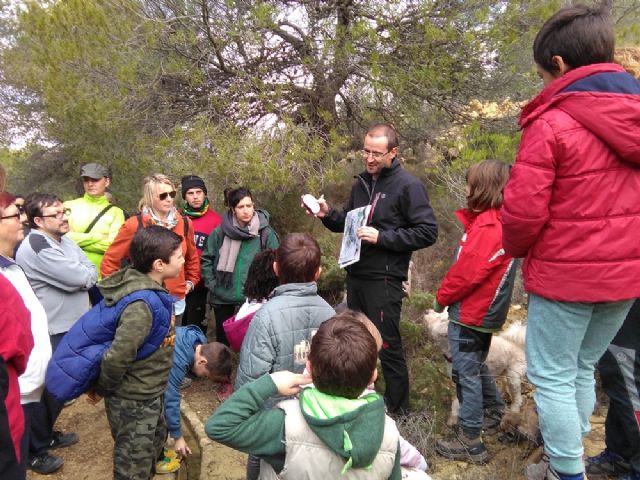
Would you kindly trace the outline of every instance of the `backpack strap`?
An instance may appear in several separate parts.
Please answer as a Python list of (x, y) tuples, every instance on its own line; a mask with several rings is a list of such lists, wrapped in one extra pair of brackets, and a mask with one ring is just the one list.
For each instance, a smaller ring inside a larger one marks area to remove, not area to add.
[(269, 234), (272, 230), (277, 239), (277, 233), (269, 226), (264, 227), (259, 233), (260, 239), (260, 247), (261, 251), (263, 251), (267, 249), (268, 237), (269, 239)]
[(187, 216), (183, 214), (182, 216), (183, 220), (184, 228), (184, 238), (187, 239), (188, 231), (188, 220), (189, 220)]
[(88, 226), (83, 233), (89, 233), (97, 223), (104, 215), (104, 214), (115, 205), (111, 204), (110, 204), (101, 210)]
[(141, 213), (137, 213), (135, 216), (137, 220), (137, 231), (143, 228), (144, 228), (142, 220), (142, 215)]

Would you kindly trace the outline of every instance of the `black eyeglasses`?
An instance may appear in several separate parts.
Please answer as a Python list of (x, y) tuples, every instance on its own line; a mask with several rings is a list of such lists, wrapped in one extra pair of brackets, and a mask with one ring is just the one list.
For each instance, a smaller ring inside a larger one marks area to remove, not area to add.
[(20, 213), (16, 213), (16, 214), (5, 216), (0, 216), (0, 220), (9, 219), (15, 219), (19, 221), (20, 217)]
[(176, 197), (176, 193), (178, 193), (174, 190), (175, 191), (165, 192), (159, 194), (159, 199), (162, 201), (166, 200), (169, 196), (173, 199)]
[(361, 155), (362, 155), (364, 159), (366, 159), (370, 156), (374, 158), (375, 160), (379, 160), (381, 159), (391, 151), (383, 152), (375, 152), (364, 149), (361, 151)]
[(72, 211), (68, 208), (65, 209), (61, 211), (60, 211), (53, 214), (45, 215), (39, 215), (39, 217), (44, 218), (55, 218), (59, 220), (63, 218), (65, 216), (69, 216), (71, 212)]

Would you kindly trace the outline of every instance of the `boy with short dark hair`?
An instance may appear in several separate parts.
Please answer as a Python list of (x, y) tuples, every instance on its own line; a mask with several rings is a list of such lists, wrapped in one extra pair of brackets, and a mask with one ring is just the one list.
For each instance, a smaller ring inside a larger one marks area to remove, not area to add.
[(313, 237), (306, 233), (291, 233), (285, 237), (276, 252), (276, 259), (273, 267), (280, 284), (274, 291), (272, 297), (256, 314), (253, 318), (243, 342), (240, 354), (240, 362), (235, 384), (235, 389), (267, 373), (283, 370), (303, 373), (312, 335), (323, 322), (335, 313), (332, 307), (317, 294), (317, 281), (321, 272), (320, 260), (321, 254), (319, 246)]
[[(339, 478), (400, 479), (399, 434), (394, 422), (386, 416), (382, 397), (375, 392), (359, 397), (367, 386), (376, 379), (377, 347), (375, 340), (362, 322), (349, 317), (353, 312), (346, 311), (323, 323), (314, 334), (306, 366), (312, 377), (283, 371), (265, 375), (239, 389), (207, 420), (205, 430), (208, 436), (224, 444), (261, 457), (261, 479), (289, 478)], [(282, 401), (277, 408), (262, 410), (264, 404), (275, 394), (287, 396), (300, 393), (300, 398)], [(302, 386), (313, 380), (315, 387), (301, 390)]]
[[(125, 297), (140, 291), (146, 292), (146, 300), (129, 303), (120, 314), (113, 341), (102, 359), (98, 381), (94, 392), (89, 394), (90, 400), (95, 403), (104, 396), (107, 416), (114, 441), (114, 479), (148, 479), (152, 478), (155, 461), (161, 454), (168, 431), (162, 414), (164, 394), (172, 362), (173, 325), (172, 310), (174, 300), (163, 286), (164, 280), (178, 276), (184, 263), (181, 246), (181, 237), (168, 229), (158, 226), (152, 226), (135, 232), (130, 248), (131, 268), (120, 270), (104, 280), (99, 286), (107, 307), (116, 304)], [(139, 359), (139, 352), (150, 349), (154, 353)], [(149, 346), (154, 339), (161, 341), (160, 346)], [(154, 301), (158, 296), (161, 302)]]
[[(229, 382), (232, 366), (231, 350), (223, 344), (218, 342), (207, 343), (207, 339), (201, 330), (195, 325), (176, 328), (172, 367), (169, 376), (169, 382), (164, 395), (165, 408), (164, 413), (168, 428), (169, 434), (175, 441), (174, 451), (181, 457), (186, 457), (192, 453), (182, 434), (180, 410), (181, 396), (180, 389), (183, 381), (188, 372), (192, 372), (196, 377), (206, 377), (216, 382)], [(170, 473), (180, 469), (180, 460), (169, 452), (163, 459), (156, 464), (156, 473)]]
[[(258, 311), (251, 321), (242, 345), (235, 385), (236, 390), (246, 383), (256, 379), (265, 374), (285, 370), (301, 374), (304, 370), (312, 337), (320, 325), (335, 313), (332, 307), (317, 294), (317, 281), (321, 272), (321, 253), (318, 243), (308, 233), (291, 233), (285, 237), (276, 252), (276, 257), (273, 267), (280, 284), (273, 292), (272, 298)], [(253, 480), (258, 478), (259, 470), (258, 460), (250, 454), (248, 462), (247, 479)], [(279, 399), (275, 398), (268, 402), (267, 407), (275, 405)]]
[(523, 109), (519, 123), (523, 131), (517, 158), (504, 193), (502, 216), (504, 249), (509, 256), (526, 258), (523, 265), (524, 282), (529, 298), (526, 346), (528, 379), (536, 386), (535, 398), (548, 461), (527, 468), (528, 479), (582, 480), (584, 475), (582, 438), (590, 431), (589, 419), (595, 401), (593, 368), (621, 326), (634, 299), (640, 297), (638, 278), (640, 247), (633, 233), (640, 229), (640, 204), (637, 199), (640, 188), (640, 83), (618, 65), (613, 63), (615, 37), (611, 20), (604, 6), (595, 8), (575, 4), (560, 10), (546, 22), (537, 35), (533, 48), (534, 58), (545, 88)]

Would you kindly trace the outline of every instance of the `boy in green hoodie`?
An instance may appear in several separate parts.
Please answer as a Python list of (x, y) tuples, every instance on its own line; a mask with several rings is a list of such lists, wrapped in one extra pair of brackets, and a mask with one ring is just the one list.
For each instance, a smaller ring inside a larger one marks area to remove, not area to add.
[[(207, 420), (205, 430), (209, 437), (221, 443), (261, 458), (261, 479), (334, 478), (343, 478), (401, 479), (399, 440), (399, 434), (395, 424), (385, 413), (383, 398), (375, 392), (360, 396), (367, 386), (376, 379), (377, 346), (373, 337), (364, 324), (355, 317), (355, 312), (347, 310), (324, 322), (313, 337), (306, 367), (311, 376), (282, 371), (263, 376), (239, 389)], [(299, 398), (282, 401), (274, 409), (262, 410), (263, 404), (274, 395), (290, 396), (299, 393)], [(315, 384), (314, 388), (302, 388), (311, 381)]]
[[(99, 284), (106, 306), (115, 305), (128, 295), (141, 293), (145, 298), (128, 303), (119, 316), (113, 341), (102, 359), (99, 378), (94, 390), (89, 393), (89, 402), (95, 404), (104, 396), (107, 416), (114, 441), (114, 479), (151, 479), (155, 462), (162, 452), (167, 433), (167, 428), (163, 414), (163, 397), (172, 363), (174, 332), (172, 309), (174, 300), (163, 286), (164, 280), (178, 276), (184, 263), (181, 245), (181, 237), (168, 229), (158, 226), (152, 226), (138, 231), (133, 238), (130, 248), (131, 267), (118, 271)], [(151, 337), (158, 339), (155, 347), (149, 345)], [(141, 359), (145, 350), (154, 352)]]

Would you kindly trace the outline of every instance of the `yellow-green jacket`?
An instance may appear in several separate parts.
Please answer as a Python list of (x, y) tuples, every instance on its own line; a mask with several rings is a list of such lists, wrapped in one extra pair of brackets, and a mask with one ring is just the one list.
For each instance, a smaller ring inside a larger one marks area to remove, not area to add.
[(84, 196), (64, 203), (65, 207), (71, 210), (69, 218), (70, 231), (66, 236), (77, 244), (96, 267), (97, 271), (100, 272), (100, 267), (104, 253), (115, 238), (124, 221), (124, 213), (119, 207), (113, 206), (103, 215), (88, 233), (84, 233), (87, 228), (98, 214), (110, 204), (105, 196), (97, 198), (85, 194)]

